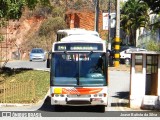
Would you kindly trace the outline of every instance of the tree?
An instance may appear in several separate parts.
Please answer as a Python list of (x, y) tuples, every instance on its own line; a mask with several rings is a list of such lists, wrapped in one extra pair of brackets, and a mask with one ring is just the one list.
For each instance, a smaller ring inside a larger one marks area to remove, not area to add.
[(4, 18), (8, 20), (9, 19), (19, 19), (21, 17), (22, 13), (23, 6), (25, 5), (25, 1), (23, 0), (0, 0), (0, 18)]
[(21, 17), (23, 10), (24, 7), (26, 6), (33, 10), (36, 6), (37, 4), (44, 5), (42, 6), (50, 5), (50, 1), (48, 0), (0, 0), (0, 18), (4, 18), (8, 20), (11, 19), (19, 19)]
[(153, 11), (151, 12), (158, 14), (160, 11), (160, 0), (140, 0), (146, 2), (151, 10)]
[(136, 45), (136, 30), (141, 27), (146, 27), (147, 24), (149, 20), (148, 9), (148, 5), (144, 2), (136, 0), (129, 0), (129, 2), (128, 0), (122, 8), (121, 11), (121, 27), (126, 33), (129, 38), (131, 45), (137, 46)]

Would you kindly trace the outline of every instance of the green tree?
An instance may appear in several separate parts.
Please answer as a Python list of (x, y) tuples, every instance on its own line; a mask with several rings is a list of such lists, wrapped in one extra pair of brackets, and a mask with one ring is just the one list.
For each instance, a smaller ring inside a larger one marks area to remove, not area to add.
[(0, 0), (0, 18), (4, 18), (8, 20), (11, 19), (19, 19), (21, 17), (23, 10), (24, 7), (26, 6), (31, 9), (33, 10), (36, 6), (38, 4), (42, 5), (43, 6), (48, 6), (50, 5), (50, 1), (48, 0)]
[(151, 10), (153, 11), (151, 12), (158, 14), (160, 11), (160, 0), (140, 0), (146, 2)]
[(141, 27), (146, 27), (147, 24), (149, 20), (148, 9), (148, 5), (144, 2), (136, 0), (130, 0), (128, 1), (127, 1), (124, 5), (121, 10), (121, 27), (126, 33), (129, 38), (131, 45), (137, 46), (136, 45), (136, 30)]
[(41, 26), (40, 25), (39, 34), (41, 36), (46, 36), (52, 34), (53, 32), (56, 33), (57, 31), (57, 30), (66, 28), (66, 24), (63, 18), (61, 17), (54, 17), (56, 18), (51, 17), (49, 18), (43, 22)]
[(22, 13), (23, 6), (25, 5), (25, 1), (23, 0), (0, 0), (0, 18), (4, 18), (8, 20), (9, 19), (19, 19), (21, 17)]
[(25, 0), (25, 2), (28, 8), (32, 9), (30, 10), (36, 9), (34, 8), (38, 5), (36, 4), (39, 4), (43, 6), (49, 6), (50, 4), (50, 0)]

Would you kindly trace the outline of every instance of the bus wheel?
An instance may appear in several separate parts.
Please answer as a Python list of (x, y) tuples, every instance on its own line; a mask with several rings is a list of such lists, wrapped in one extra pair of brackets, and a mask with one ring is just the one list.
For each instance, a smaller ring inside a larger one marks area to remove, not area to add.
[(56, 111), (60, 112), (64, 110), (63, 109), (61, 105), (56, 105), (54, 106), (55, 110)]
[(103, 112), (104, 114), (105, 110), (105, 105), (98, 105), (100, 106), (96, 106), (98, 107), (98, 111), (101, 112)]

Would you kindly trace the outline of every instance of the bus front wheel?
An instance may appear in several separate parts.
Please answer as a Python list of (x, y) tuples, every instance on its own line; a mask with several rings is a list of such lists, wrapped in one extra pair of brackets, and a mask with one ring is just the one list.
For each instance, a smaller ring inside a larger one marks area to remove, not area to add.
[(99, 108), (97, 109), (99, 112), (103, 112), (104, 114), (105, 110), (105, 105), (98, 105), (97, 107)]

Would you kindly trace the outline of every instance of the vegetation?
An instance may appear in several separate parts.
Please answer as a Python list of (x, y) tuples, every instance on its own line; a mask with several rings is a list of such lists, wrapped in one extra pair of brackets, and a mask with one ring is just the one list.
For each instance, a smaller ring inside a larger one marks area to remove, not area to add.
[(124, 31), (125, 31), (126, 35), (127, 37), (128, 35), (131, 45), (137, 46), (136, 45), (136, 30), (141, 27), (146, 27), (149, 20), (148, 10), (148, 6), (145, 2), (141, 2), (136, 0), (130, 0), (126, 2), (122, 8), (121, 13), (121, 26)]
[[(4, 72), (2, 69), (0, 72), (2, 78), (3, 77), (4, 82), (10, 83), (12, 82), (19, 83), (21, 84), (26, 83), (30, 81), (34, 81), (35, 87), (35, 91), (31, 91), (34, 92), (35, 92), (35, 97), (36, 98), (32, 98), (32, 101), (28, 101), (30, 102), (36, 102), (44, 98), (44, 97), (47, 93), (49, 89), (49, 72), (40, 71), (28, 70), (16, 69), (18, 70), (5, 69)], [(1, 84), (2, 81), (0, 81), (0, 84)], [(0, 79), (1, 80), (3, 78)], [(33, 100), (34, 99), (34, 101)]]
[(19, 19), (21, 16), (23, 12), (23, 10), (25, 7), (26, 6), (32, 10), (33, 9), (39, 4), (44, 6), (49, 5), (50, 1), (49, 3), (49, 0), (0, 0), (0, 18), (5, 18), (6, 20), (13, 19)]
[[(64, 19), (65, 15), (65, 9), (62, 7), (56, 6), (58, 7), (43, 7), (43, 8), (40, 6), (36, 8), (36, 10), (31, 14), (41, 16), (45, 18), (45, 19), (42, 23), (37, 33), (36, 32), (32, 34), (27, 38), (29, 39), (25, 41), (22, 46), (25, 46), (22, 48), (25, 52), (25, 50), (31, 50), (31, 48), (37, 47), (41, 47), (48, 51), (50, 50), (53, 42), (54, 42), (57, 30), (66, 28), (67, 27), (66, 23)], [(44, 12), (45, 11), (47, 12)]]
[(155, 42), (154, 40), (150, 40), (150, 41), (146, 43), (146, 49), (150, 51), (160, 51), (160, 43)]
[(158, 14), (160, 11), (160, 6), (159, 8), (160, 4), (160, 0), (140, 0), (146, 2), (152, 11), (152, 13), (154, 13)]

